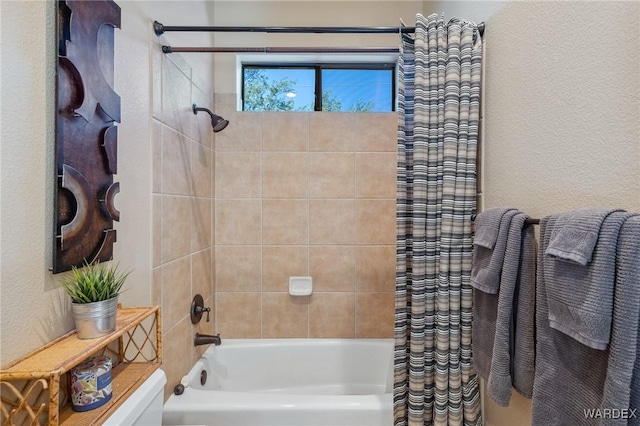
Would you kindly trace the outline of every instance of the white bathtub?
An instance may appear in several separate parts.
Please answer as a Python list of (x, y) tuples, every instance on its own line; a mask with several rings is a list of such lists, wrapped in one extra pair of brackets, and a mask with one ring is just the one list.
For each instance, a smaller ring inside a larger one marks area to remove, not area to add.
[[(393, 339), (222, 339), (222, 346), (211, 346), (189, 373), (189, 384), (182, 395), (171, 395), (164, 406), (163, 425), (283, 426), (321, 425), (326, 426), (348, 425), (353, 426), (387, 426), (393, 424), (392, 411)], [(207, 371), (207, 380), (204, 386), (199, 383), (202, 370)], [(176, 383), (167, 383), (173, 387)]]

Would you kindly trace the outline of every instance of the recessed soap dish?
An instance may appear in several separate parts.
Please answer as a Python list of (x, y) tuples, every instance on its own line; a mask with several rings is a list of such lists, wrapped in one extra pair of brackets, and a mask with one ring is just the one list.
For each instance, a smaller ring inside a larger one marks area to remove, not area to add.
[(298, 277), (289, 277), (289, 294), (293, 296), (308, 296), (312, 294), (312, 287), (313, 289), (312, 281), (312, 277), (308, 276), (302, 276)]

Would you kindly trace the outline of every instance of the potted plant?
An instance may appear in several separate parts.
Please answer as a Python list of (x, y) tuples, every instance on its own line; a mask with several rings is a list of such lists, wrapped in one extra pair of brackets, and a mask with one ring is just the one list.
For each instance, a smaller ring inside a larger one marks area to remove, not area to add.
[(61, 284), (65, 291), (72, 301), (72, 310), (78, 338), (83, 339), (96, 338), (110, 333), (115, 330), (118, 296), (125, 281), (130, 272), (122, 272), (118, 270), (118, 265), (111, 265), (95, 263), (86, 263), (83, 268), (72, 267), (72, 273), (61, 280)]

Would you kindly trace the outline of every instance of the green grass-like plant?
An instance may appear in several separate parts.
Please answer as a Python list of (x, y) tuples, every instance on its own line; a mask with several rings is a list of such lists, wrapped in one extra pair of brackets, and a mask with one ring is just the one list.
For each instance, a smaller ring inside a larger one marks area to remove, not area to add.
[(86, 262), (83, 268), (72, 267), (71, 275), (66, 277), (61, 280), (61, 284), (68, 296), (70, 296), (74, 303), (84, 304), (107, 300), (119, 294), (122, 287), (126, 279), (130, 272), (124, 272), (118, 271), (118, 265), (107, 265), (96, 262), (90, 264)]

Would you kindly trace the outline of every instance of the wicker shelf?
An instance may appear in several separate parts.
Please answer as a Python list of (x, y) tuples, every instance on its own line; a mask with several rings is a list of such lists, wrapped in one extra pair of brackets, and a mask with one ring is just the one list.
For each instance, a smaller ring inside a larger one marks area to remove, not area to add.
[[(3, 424), (15, 424), (84, 425), (101, 424), (148, 377), (158, 368), (161, 362), (161, 322), (159, 306), (138, 308), (118, 308), (116, 329), (113, 333), (101, 338), (86, 340), (78, 339), (74, 330), (18, 360), (0, 371), (0, 386), (2, 390), (2, 401), (0, 419)], [(99, 408), (85, 412), (74, 412), (68, 403), (69, 388), (68, 372), (74, 367), (90, 357), (109, 353), (114, 365), (112, 372), (113, 395), (111, 400)]]

